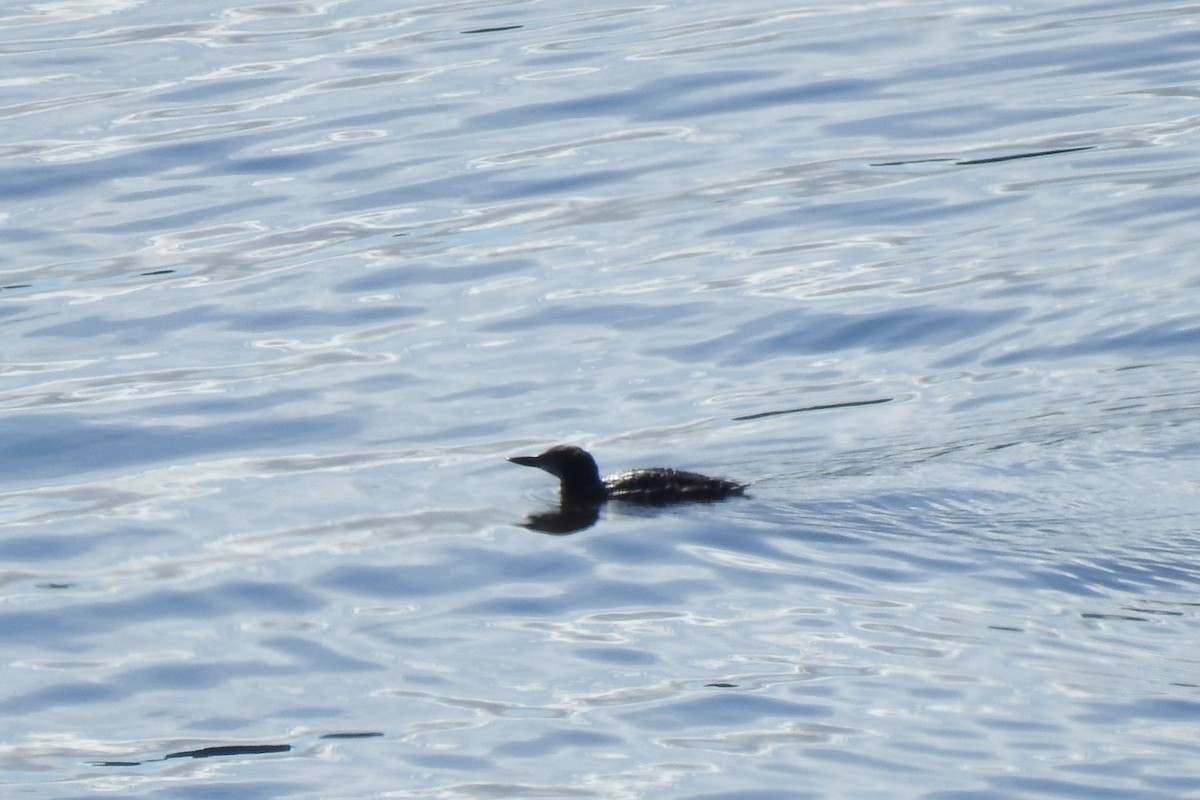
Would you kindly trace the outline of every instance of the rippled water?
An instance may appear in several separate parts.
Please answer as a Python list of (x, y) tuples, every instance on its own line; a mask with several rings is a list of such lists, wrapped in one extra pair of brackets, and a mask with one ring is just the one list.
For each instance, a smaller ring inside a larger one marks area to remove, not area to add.
[[(45, 2), (3, 12), (0, 165), (3, 209), (0, 539), (0, 780), (10, 797), (830, 798), (1200, 797), (1200, 524), (1200, 348), (1197, 272), (1199, 7), (1165, 3), (911, 3), (643, 5), (467, 2), (414, 8), (368, 2), (255, 5)], [(661, 463), (753, 481), (750, 498), (653, 511), (614, 505), (575, 535), (541, 536), (519, 523), (554, 504), (553, 480), (504, 461), (561, 441), (589, 446), (608, 470)]]

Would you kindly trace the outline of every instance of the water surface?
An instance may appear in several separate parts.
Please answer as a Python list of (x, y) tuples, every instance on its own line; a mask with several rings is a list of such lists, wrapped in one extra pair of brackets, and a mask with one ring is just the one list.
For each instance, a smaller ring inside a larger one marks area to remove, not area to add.
[[(680, 7), (473, 2), (402, 9), (371, 2), (229, 6), (118, 3), (28, 5), (6, 13), (0, 181), (5, 193), (0, 311), (7, 333), (0, 388), (0, 631), (4, 639), (0, 780), (20, 797), (493, 797), (834, 798), (1187, 797), (1200, 780), (1196, 496), (1200, 450), (1194, 212), (1198, 201), (1195, 8), (1186, 5), (878, 3), (803, 7), (699, 3)], [(749, 499), (678, 509), (605, 508), (594, 526), (569, 536), (537, 535), (519, 523), (555, 502), (550, 478), (503, 461), (563, 441), (589, 446), (608, 470), (660, 463), (753, 481)]]

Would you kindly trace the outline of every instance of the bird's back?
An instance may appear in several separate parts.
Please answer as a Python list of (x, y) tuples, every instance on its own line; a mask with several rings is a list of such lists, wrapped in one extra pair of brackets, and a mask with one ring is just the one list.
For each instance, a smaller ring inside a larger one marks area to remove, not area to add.
[(668, 504), (681, 502), (712, 501), (743, 494), (745, 486), (730, 480), (712, 477), (692, 472), (667, 468), (650, 468), (632, 470), (615, 474), (604, 479), (608, 499), (652, 505)]

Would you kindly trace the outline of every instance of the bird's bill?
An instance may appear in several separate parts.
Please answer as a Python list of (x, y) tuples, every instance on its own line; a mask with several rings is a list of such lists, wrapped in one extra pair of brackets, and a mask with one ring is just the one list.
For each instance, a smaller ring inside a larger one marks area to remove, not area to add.
[(524, 466), (533, 467), (540, 467), (541, 464), (538, 456), (517, 456), (508, 458), (507, 460), (512, 463)]

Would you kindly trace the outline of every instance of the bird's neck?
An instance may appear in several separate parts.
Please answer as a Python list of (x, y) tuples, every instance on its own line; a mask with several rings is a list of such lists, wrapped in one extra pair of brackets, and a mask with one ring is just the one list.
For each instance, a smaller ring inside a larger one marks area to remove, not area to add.
[(560, 496), (564, 505), (587, 505), (601, 503), (606, 499), (607, 493), (605, 485), (598, 476), (574, 476), (560, 480)]

